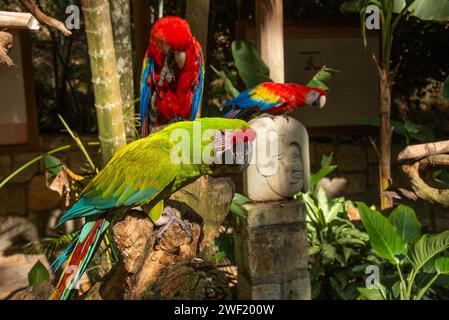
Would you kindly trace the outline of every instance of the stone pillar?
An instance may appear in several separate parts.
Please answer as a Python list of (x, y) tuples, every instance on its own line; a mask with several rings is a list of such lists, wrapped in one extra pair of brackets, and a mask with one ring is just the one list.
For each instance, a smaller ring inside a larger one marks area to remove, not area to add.
[(244, 176), (244, 193), (253, 201), (242, 206), (246, 217), (236, 228), (235, 237), (235, 249), (238, 268), (238, 295), (240, 299), (311, 299), (310, 282), (308, 272), (308, 249), (305, 208), (302, 203), (292, 198), (296, 193), (307, 190), (310, 173), (308, 135), (304, 126), (295, 119), (285, 116), (261, 116), (249, 122), (258, 135), (255, 142), (253, 159)]

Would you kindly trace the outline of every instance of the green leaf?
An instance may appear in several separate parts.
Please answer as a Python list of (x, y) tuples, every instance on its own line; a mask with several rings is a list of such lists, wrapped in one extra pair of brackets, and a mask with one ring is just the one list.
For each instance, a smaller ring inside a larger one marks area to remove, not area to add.
[(410, 244), (415, 243), (420, 238), (421, 234), (421, 223), (419, 222), (413, 209), (404, 205), (400, 205), (392, 211), (391, 215), (389, 216), (389, 220), (392, 225), (395, 226), (398, 233), (401, 238)]
[(230, 212), (242, 218), (245, 218), (245, 213), (241, 206), (242, 205), (251, 201), (250, 199), (238, 193), (236, 193), (231, 203), (230, 210)]
[(326, 192), (323, 187), (319, 187), (317, 192), (316, 196), (318, 203), (317, 203), (322, 212), (326, 222), (327, 223), (329, 222), (326, 218), (328, 215), (329, 209), (329, 205)]
[(321, 248), (322, 250), (321, 252), (323, 256), (323, 263), (325, 264), (329, 264), (333, 263), (337, 256), (336, 248), (330, 244), (324, 243)]
[(37, 243), (33, 242), (28, 244), (23, 247), (25, 253), (30, 255), (39, 254), (44, 254), (48, 256), (52, 256), (56, 255), (57, 251), (65, 248), (74, 239), (79, 235), (79, 231), (74, 232), (66, 234), (56, 237), (48, 237), (40, 239)]
[(50, 276), (48, 271), (44, 265), (38, 260), (34, 266), (32, 268), (28, 274), (28, 277), (29, 285), (34, 285), (42, 283), (50, 279)]
[(435, 260), (435, 268), (439, 275), (440, 274), (449, 275), (449, 257), (440, 257)]
[(367, 116), (363, 116), (358, 119), (358, 121), (360, 124), (365, 125), (376, 126), (376, 127), (380, 126), (380, 119), (379, 117)]
[(407, 244), (398, 234), (394, 226), (380, 213), (367, 207), (365, 203), (357, 202), (357, 206), (359, 210), (363, 225), (364, 225), (369, 235), (371, 244), (377, 255), (387, 260), (395, 266), (399, 263), (398, 257), (406, 253), (407, 251)]
[(63, 169), (63, 162), (58, 159), (54, 157), (49, 155), (45, 155), (44, 160), (44, 164), (46, 169), (49, 176), (50, 177), (54, 177), (58, 175)]
[(224, 71), (220, 71), (215, 68), (215, 67), (211, 65), (210, 67), (219, 77), (223, 79), (224, 83), (224, 89), (235, 98), (236, 97), (241, 93), (234, 87), (234, 86), (231, 81), (225, 73)]
[(443, 84), (443, 96), (445, 99), (449, 99), (449, 75)]
[(326, 214), (325, 215), (326, 221), (329, 223), (333, 221), (336, 218), (343, 212), (345, 211), (345, 209), (344, 202), (339, 200), (340, 199), (334, 199), (331, 203), (331, 204)]
[[(412, 4), (408, 10), (410, 14), (418, 18), (423, 20), (440, 21), (449, 21), (449, 1), (445, 0), (415, 0)], [(398, 13), (405, 8), (406, 4), (406, 0), (395, 0), (395, 12)]]
[(247, 88), (250, 88), (258, 85), (264, 82), (273, 82), (270, 78), (270, 72), (269, 68), (259, 55), (259, 53), (255, 47), (252, 42), (245, 40), (237, 40), (232, 42), (232, 52), (235, 63), (238, 70), (241, 78), (245, 84)]
[(333, 76), (340, 72), (340, 71), (331, 68), (323, 67), (313, 78), (307, 85), (309, 87), (320, 88), (329, 92), (330, 88), (323, 83), (326, 82), (330, 80)]
[(312, 175), (312, 176), (310, 180), (310, 186), (311, 190), (313, 190), (319, 181), (331, 173), (335, 170), (336, 170), (337, 166), (330, 166), (320, 169), (316, 174)]
[(410, 121), (407, 120), (403, 123), (405, 124), (405, 128), (408, 132), (412, 134), (416, 134), (420, 132), (420, 127), (414, 123)]
[(371, 289), (360, 287), (361, 288), (357, 288), (357, 289), (361, 295), (362, 296), (358, 298), (360, 299), (369, 300), (385, 300), (385, 292), (382, 292), (386, 289), (383, 287), (378, 288), (380, 289)]
[(323, 155), (322, 157), (321, 164), (321, 168), (325, 168), (326, 167), (331, 166), (331, 165), (333, 161), (333, 156), (332, 152), (329, 156)]
[(442, 252), (449, 248), (449, 230), (444, 232), (436, 235), (429, 235), (427, 234), (421, 237), (421, 239), (416, 242), (412, 249), (409, 253), (409, 259), (411, 263), (415, 270), (419, 270), (429, 261), (437, 255)]

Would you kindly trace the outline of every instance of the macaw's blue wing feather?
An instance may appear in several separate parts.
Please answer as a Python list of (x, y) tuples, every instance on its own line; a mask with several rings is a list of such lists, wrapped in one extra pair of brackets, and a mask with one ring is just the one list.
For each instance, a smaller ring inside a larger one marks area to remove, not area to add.
[(106, 212), (111, 209), (117, 208), (123, 206), (131, 206), (142, 202), (148, 199), (159, 191), (157, 188), (134, 189), (129, 185), (121, 192), (117, 192), (106, 198), (103, 195), (93, 196), (89, 192), (84, 194), (60, 219), (56, 227), (60, 226), (66, 222), (78, 218), (95, 216)]
[(192, 100), (191, 111), (191, 119), (192, 121), (196, 119), (201, 103), (203, 94), (204, 82), (205, 72), (205, 68), (204, 59), (202, 54), (202, 50), (199, 44), (196, 46), (199, 46), (198, 51), (197, 63), (199, 68), (198, 73), (198, 77), (196, 82), (194, 86), (194, 92)]
[[(268, 88), (263, 84), (262, 84), (244, 91), (238, 96), (231, 100), (225, 103), (224, 106), (233, 106), (239, 109), (258, 108), (262, 111), (264, 111), (282, 104), (279, 100), (279, 96), (274, 92)], [(231, 110), (228, 114), (232, 117), (231, 113), (235, 110)]]
[(151, 96), (152, 92), (151, 88), (153, 80), (154, 74), (154, 60), (147, 55), (144, 60), (142, 71), (141, 79), (140, 98), (140, 114), (142, 130), (144, 131), (146, 126), (149, 126), (151, 123)]

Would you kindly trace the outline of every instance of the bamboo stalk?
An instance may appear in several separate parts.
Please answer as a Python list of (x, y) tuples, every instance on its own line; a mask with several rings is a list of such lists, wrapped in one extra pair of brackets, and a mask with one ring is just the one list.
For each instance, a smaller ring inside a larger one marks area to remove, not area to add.
[(99, 134), (99, 138), (101, 145), (103, 164), (107, 163), (114, 153), (126, 144), (126, 136), (123, 115), (121, 93), (113, 35), (109, 4), (109, 0), (81, 0), (81, 5), (84, 15), (86, 31), (94, 91)]

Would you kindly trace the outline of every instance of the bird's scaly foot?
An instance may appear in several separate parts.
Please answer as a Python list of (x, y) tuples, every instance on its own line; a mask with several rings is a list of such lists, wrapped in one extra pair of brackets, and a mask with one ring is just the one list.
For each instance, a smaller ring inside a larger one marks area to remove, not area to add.
[(184, 222), (181, 218), (177, 216), (175, 211), (170, 206), (166, 206), (163, 211), (161, 217), (154, 223), (156, 226), (161, 228), (158, 233), (157, 236), (156, 243), (159, 243), (165, 233), (173, 223), (177, 222), (180, 226), (187, 236), (187, 237), (192, 238), (192, 234), (190, 226)]

